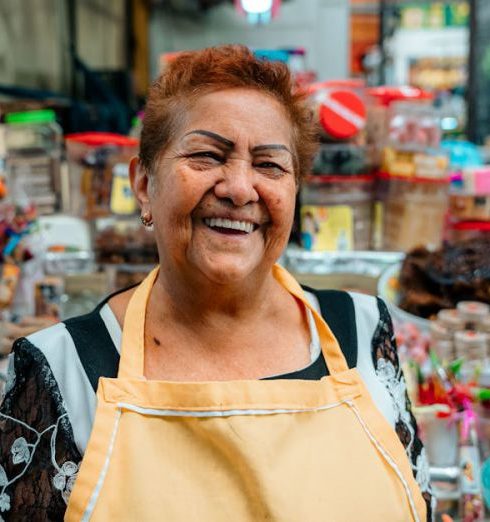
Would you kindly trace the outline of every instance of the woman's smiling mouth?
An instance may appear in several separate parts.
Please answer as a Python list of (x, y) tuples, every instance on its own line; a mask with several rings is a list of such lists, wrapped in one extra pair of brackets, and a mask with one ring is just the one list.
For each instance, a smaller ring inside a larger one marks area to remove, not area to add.
[(214, 217), (212, 218), (204, 218), (203, 221), (206, 226), (214, 231), (219, 232), (225, 234), (232, 234), (247, 235), (251, 233), (258, 228), (259, 225), (249, 221), (236, 220), (224, 218)]

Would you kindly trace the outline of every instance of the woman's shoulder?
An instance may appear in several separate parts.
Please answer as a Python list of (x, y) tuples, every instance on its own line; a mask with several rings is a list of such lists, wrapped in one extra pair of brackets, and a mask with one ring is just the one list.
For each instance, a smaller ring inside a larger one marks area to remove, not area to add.
[(18, 401), (18, 397), (27, 394), (30, 389), (44, 388), (43, 400), (52, 402), (55, 410), (66, 413), (66, 417), (73, 430), (75, 443), (81, 453), (84, 452), (90, 434), (96, 407), (96, 382), (90, 372), (93, 368), (87, 363), (98, 352), (111, 353), (111, 368), (117, 368), (119, 355), (101, 314), (101, 310), (99, 306), (95, 310), (85, 315), (74, 317), (34, 333), (25, 338), (18, 339), (14, 344), (10, 359), (3, 407), (9, 409), (9, 402)]
[[(10, 365), (5, 396), (0, 406), (0, 476), (3, 486), (1, 490), (2, 515), (8, 519), (42, 519), (47, 511), (57, 520), (62, 518), (66, 500), (80, 462), (82, 453), (72, 417), (74, 404), (70, 409), (58, 376), (54, 373), (49, 358), (49, 350), (43, 351), (26, 338), (15, 341), (14, 349), (10, 357)], [(50, 328), (52, 336), (60, 336), (61, 325)]]

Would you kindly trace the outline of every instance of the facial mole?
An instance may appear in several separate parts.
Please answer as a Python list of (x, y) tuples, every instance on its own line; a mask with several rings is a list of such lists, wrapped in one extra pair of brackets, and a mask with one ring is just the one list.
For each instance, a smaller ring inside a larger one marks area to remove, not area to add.
[(161, 344), (161, 343), (155, 336), (153, 339), (155, 344), (158, 346), (162, 345)]
[(281, 198), (277, 198), (275, 202), (276, 205), (279, 205), (281, 202)]

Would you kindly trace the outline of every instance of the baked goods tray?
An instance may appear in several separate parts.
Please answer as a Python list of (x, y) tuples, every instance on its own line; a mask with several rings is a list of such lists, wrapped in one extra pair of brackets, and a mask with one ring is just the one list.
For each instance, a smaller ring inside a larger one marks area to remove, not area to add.
[(294, 273), (313, 274), (350, 273), (364, 275), (377, 278), (389, 266), (402, 261), (405, 254), (401, 252), (361, 251), (321, 252), (313, 252), (290, 246), (288, 247), (279, 261), (285, 268)]

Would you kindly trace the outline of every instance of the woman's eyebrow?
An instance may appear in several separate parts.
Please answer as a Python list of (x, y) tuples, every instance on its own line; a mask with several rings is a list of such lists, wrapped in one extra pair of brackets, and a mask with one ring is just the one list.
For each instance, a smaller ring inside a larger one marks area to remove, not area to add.
[(226, 146), (228, 148), (233, 148), (235, 144), (230, 140), (216, 133), (209, 131), (201, 129), (197, 129), (189, 132), (183, 137), (193, 134), (197, 134), (206, 136), (219, 142)]
[[(235, 146), (234, 142), (214, 132), (202, 129), (196, 129), (185, 134), (184, 137), (194, 134), (202, 135), (208, 137), (217, 141), (221, 143), (227, 147), (231, 149)], [(253, 147), (252, 152), (256, 152), (266, 150), (283, 150), (291, 154), (290, 150), (286, 146), (282, 144), (265, 144)]]
[(253, 147), (252, 151), (254, 152), (259, 151), (270, 149), (275, 150), (282, 150), (286, 151), (291, 154), (290, 150), (284, 145), (280, 144), (263, 144), (265, 145), (260, 145)]

